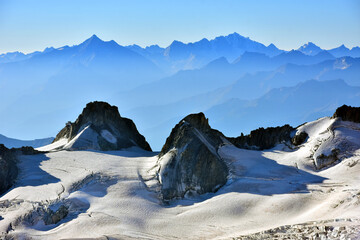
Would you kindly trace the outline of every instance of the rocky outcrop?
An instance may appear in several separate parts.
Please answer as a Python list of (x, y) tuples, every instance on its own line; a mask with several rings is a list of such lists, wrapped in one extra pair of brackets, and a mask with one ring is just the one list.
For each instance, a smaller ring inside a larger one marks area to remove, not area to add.
[(257, 150), (261, 150), (273, 148), (275, 145), (283, 142), (287, 142), (291, 140), (291, 132), (296, 129), (288, 125), (283, 125), (285, 126), (277, 127), (261, 128), (254, 130), (248, 135), (242, 135), (238, 137), (234, 138), (226, 138), (237, 147), (240, 148), (250, 149)]
[(360, 221), (357, 219), (353, 219), (350, 218), (346, 219), (334, 219), (317, 221), (313, 221), (300, 224), (290, 225), (286, 225), (247, 235), (242, 236), (232, 239), (237, 240), (248, 240), (271, 239), (290, 239), (294, 240), (315, 239), (358, 239), (359, 234), (360, 230)]
[(304, 143), (308, 137), (308, 134), (305, 132), (299, 132), (301, 133), (297, 133), (291, 140), (292, 144), (296, 146), (300, 145)]
[(13, 184), (18, 174), (17, 160), (17, 156), (20, 154), (27, 155), (32, 155), (36, 154), (43, 153), (43, 152), (35, 150), (33, 147), (27, 147), (29, 146), (18, 148), (14, 148), (10, 149), (6, 148), (3, 144), (0, 144), (0, 194), (1, 194), (10, 188)]
[(64, 138), (68, 139), (68, 143), (63, 148), (70, 150), (86, 149), (105, 150), (117, 150), (134, 146), (137, 146), (147, 151), (151, 151), (150, 145), (146, 141), (144, 137), (140, 134), (132, 120), (120, 116), (117, 106), (112, 106), (105, 102), (98, 102), (96, 101), (88, 103), (74, 123), (68, 122), (64, 128), (59, 132), (54, 141), (55, 142)]
[(208, 122), (203, 113), (189, 115), (182, 120), (173, 128), (171, 133), (161, 151), (159, 155), (159, 169), (158, 176), (161, 187), (162, 199), (167, 200), (178, 197), (182, 197), (186, 194), (196, 193), (199, 194), (216, 191), (227, 182), (228, 168), (225, 162), (217, 152), (218, 148), (227, 141), (222, 133), (213, 129), (209, 126)]
[(315, 162), (314, 162), (317, 169), (321, 169), (329, 166), (338, 160), (339, 160), (339, 156), (340, 150), (336, 148), (335, 148), (333, 149), (332, 149), (330, 154), (328, 155), (324, 155), (326, 154), (322, 153), (317, 156), (315, 156)]
[(18, 174), (18, 169), (16, 163), (16, 159), (15, 152), (6, 148), (3, 144), (0, 144), (0, 194), (4, 193), (7, 190), (11, 187), (15, 180)]
[(46, 225), (55, 224), (57, 223), (63, 219), (67, 216), (69, 212), (68, 207), (64, 206), (66, 205), (61, 205), (58, 210), (55, 211), (55, 212), (48, 208), (44, 211), (44, 215), (43, 220)]
[(360, 123), (360, 107), (353, 107), (345, 105), (341, 106), (342, 107), (337, 108), (333, 116), (333, 118), (340, 118), (344, 121), (351, 121), (356, 123)]

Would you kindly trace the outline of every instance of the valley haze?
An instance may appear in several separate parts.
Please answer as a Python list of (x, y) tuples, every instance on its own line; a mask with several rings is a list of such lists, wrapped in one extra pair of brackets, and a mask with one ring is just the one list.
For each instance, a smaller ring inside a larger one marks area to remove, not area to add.
[(279, 49), (273, 44), (267, 46), (235, 33), (226, 36), (220, 36), (210, 40), (204, 39), (191, 43), (183, 43), (175, 40), (165, 49), (155, 45), (143, 48), (136, 45), (121, 46), (114, 41), (104, 41), (95, 35), (78, 45), (56, 48), (48, 47), (44, 51), (25, 54), (18, 52), (0, 55), (0, 76), (2, 80), (0, 132), (7, 137), (22, 139), (29, 139), (53, 137), (63, 124), (73, 118), (88, 101), (103, 100), (118, 106), (121, 114), (134, 120), (140, 131), (144, 133), (153, 149), (160, 150), (173, 125), (186, 115), (195, 112), (204, 112), (209, 116), (212, 125), (226, 134), (234, 137), (257, 128), (289, 124), (295, 126), (330, 114), (343, 104), (359, 106), (360, 47), (349, 49), (342, 45), (337, 48), (325, 50), (311, 42), (307, 43), (295, 50), (287, 51)]

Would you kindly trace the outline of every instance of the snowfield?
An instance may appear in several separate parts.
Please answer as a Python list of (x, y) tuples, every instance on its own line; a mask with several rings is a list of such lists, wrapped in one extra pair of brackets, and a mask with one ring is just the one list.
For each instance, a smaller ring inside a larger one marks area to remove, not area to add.
[[(305, 143), (295, 148), (281, 143), (271, 150), (257, 151), (238, 149), (229, 143), (219, 149), (218, 153), (227, 163), (231, 171), (228, 183), (217, 192), (198, 196), (194, 195), (165, 204), (159, 199), (158, 186), (156, 175), (158, 160), (157, 154), (134, 148), (121, 151), (102, 152), (89, 150), (79, 151), (58, 151), (54, 149), (67, 143), (62, 141), (39, 149), (52, 151), (46, 154), (21, 156), (20, 165), (21, 172), (16, 185), (0, 198), (0, 238), (11, 237), (18, 239), (63, 239), (86, 238), (109, 239), (209, 239), (250, 238), (257, 239), (279, 237), (301, 238), (301, 236), (325, 237), (337, 239), (346, 235), (354, 239), (359, 236), (360, 214), (360, 124), (351, 123), (328, 118), (323, 118), (301, 126), (296, 131), (306, 131), (309, 136)], [(339, 159), (318, 170), (316, 160), (320, 155), (329, 156), (334, 148), (339, 150)], [(43, 220), (45, 215), (55, 216), (59, 211), (64, 205), (68, 210), (68, 214), (57, 222), (48, 224)]]

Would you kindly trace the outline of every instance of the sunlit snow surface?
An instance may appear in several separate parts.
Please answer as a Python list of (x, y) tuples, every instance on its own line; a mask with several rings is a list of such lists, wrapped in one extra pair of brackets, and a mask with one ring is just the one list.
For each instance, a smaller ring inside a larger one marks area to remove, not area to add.
[[(315, 170), (313, 161), (315, 149), (324, 142), (329, 149), (344, 137), (356, 144), (360, 142), (360, 124), (341, 122), (333, 129), (334, 119), (324, 118), (300, 127), (297, 131), (306, 131), (309, 135), (308, 142), (292, 150), (282, 144), (269, 151), (253, 151), (236, 148), (229, 144), (219, 149), (218, 154), (225, 159), (231, 171), (228, 183), (216, 193), (178, 200), (165, 204), (159, 201), (154, 168), (158, 159), (156, 154), (133, 148), (122, 151), (107, 152), (87, 151), (56, 151), (45, 154), (21, 157), (20, 167), (21, 171), (16, 186), (0, 198), (0, 231), (3, 236), (5, 232), (20, 238), (24, 236), (36, 239), (99, 238), (104, 236), (125, 239), (139, 238), (158, 239), (220, 239), (234, 237), (284, 225), (340, 218), (358, 219), (360, 215), (360, 163), (360, 149), (353, 149), (341, 162), (319, 171)], [(27, 217), (29, 213), (40, 207), (50, 207), (55, 211), (63, 203), (71, 209), (69, 215), (56, 224), (46, 225), (41, 220)], [(48, 150), (58, 147), (63, 143), (42, 148)]]

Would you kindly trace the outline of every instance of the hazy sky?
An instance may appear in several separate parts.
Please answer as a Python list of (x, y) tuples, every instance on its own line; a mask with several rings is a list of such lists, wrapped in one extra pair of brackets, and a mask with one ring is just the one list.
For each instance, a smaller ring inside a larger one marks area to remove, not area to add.
[(114, 40), (122, 45), (137, 44), (143, 46), (154, 44), (158, 44), (163, 47), (169, 45), (174, 39), (186, 42), (198, 41), (204, 37), (211, 39), (220, 35), (225, 35), (235, 32), (267, 45), (273, 43), (280, 48), (287, 50), (297, 48), (306, 42), (311, 41), (325, 49), (336, 47), (342, 44), (351, 47), (360, 45), (360, 0), (354, 0), (243, 0), (153, 0), (31, 0), (0, 0), (0, 53), (19, 50), (25, 52), (30, 52), (52, 46), (57, 47), (78, 44), (94, 34), (105, 40)]

